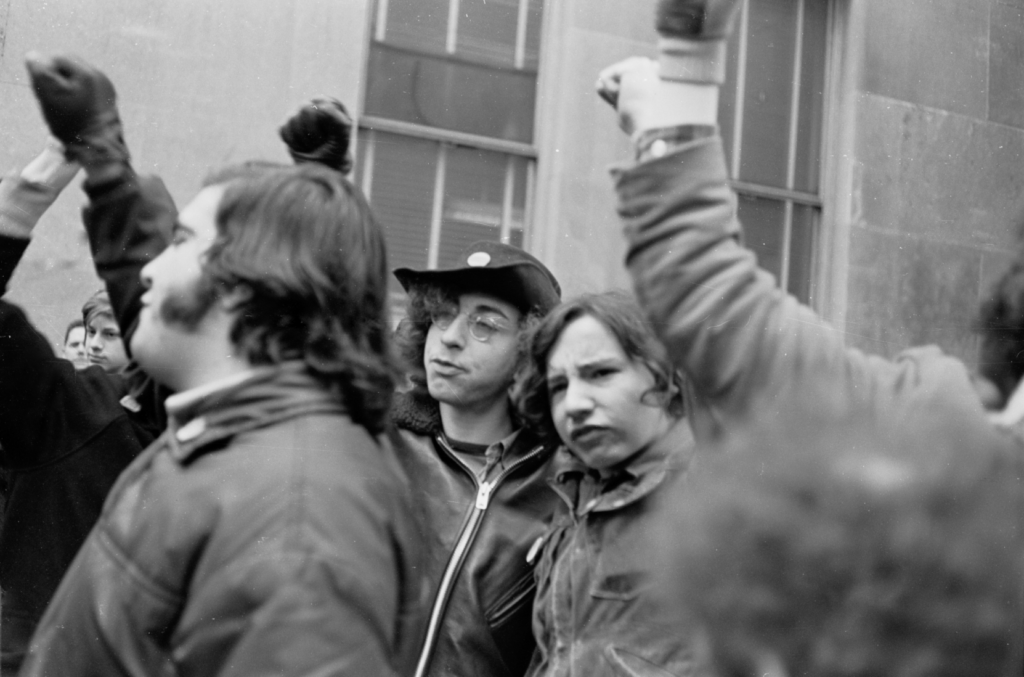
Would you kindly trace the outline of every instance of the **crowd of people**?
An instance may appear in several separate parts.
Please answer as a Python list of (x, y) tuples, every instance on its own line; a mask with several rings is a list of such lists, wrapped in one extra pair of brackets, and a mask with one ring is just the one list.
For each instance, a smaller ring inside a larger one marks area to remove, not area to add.
[[(5, 501), (0, 532), (0, 675), (34, 677), (76, 675), (369, 675), (535, 677), (586, 675), (1009, 677), (1024, 674), (1024, 395), (1020, 395), (1024, 294), (1012, 269), (977, 316), (987, 362), (981, 375), (934, 347), (914, 348), (892, 361), (853, 350), (809, 308), (782, 292), (744, 246), (715, 121), (724, 47), (736, 2), (662, 2), (663, 62), (632, 57), (601, 72), (596, 87), (634, 143), (635, 158), (612, 171), (635, 292), (607, 291), (566, 299), (548, 266), (520, 248), (496, 242), (475, 242), (449, 268), (388, 270), (384, 233), (359, 189), (350, 182), (352, 119), (335, 98), (313, 99), (279, 130), (295, 164), (253, 161), (215, 169), (180, 212), (159, 179), (134, 172), (109, 78), (75, 57), (30, 55), (26, 67), (53, 141), (30, 164), (0, 180), (0, 286), (5, 290), (41, 215), (80, 170), (88, 203), (82, 214), (95, 268), (104, 285), (66, 330), (60, 359), (18, 306), (0, 298), (0, 463)], [(395, 329), (387, 306), (391, 273), (406, 291), (407, 306)]]

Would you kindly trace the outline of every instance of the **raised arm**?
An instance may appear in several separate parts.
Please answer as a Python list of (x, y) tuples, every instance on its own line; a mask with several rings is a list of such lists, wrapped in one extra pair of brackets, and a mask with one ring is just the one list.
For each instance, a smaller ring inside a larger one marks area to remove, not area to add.
[(599, 81), (599, 93), (617, 107), (620, 124), (635, 139), (638, 163), (613, 171), (620, 209), (629, 243), (627, 262), (639, 298), (677, 363), (689, 374), (715, 422), (712, 433), (721, 433), (739, 420), (806, 403), (809, 397), (825, 397), (832, 406), (892, 416), (901, 407), (940, 400), (973, 417), (981, 411), (963, 364), (931, 347), (910, 352), (894, 363), (847, 348), (841, 336), (810, 309), (778, 289), (772, 276), (757, 266), (754, 255), (739, 243), (740, 226), (716, 127), (717, 89), (716, 82), (669, 82), (659, 78), (657, 63), (635, 58), (606, 70)]
[(31, 54), (27, 63), (35, 92), (51, 132), (65, 143), (67, 155), (82, 164), (86, 174), (84, 188), (91, 202), (82, 212), (97, 273), (105, 283), (127, 350), (138, 316), (143, 289), (139, 275), (143, 266), (167, 246), (177, 210), (162, 181), (155, 177), (139, 177), (133, 169), (124, 139), (113, 86), (103, 73), (86, 63), (64, 56), (49, 58)]

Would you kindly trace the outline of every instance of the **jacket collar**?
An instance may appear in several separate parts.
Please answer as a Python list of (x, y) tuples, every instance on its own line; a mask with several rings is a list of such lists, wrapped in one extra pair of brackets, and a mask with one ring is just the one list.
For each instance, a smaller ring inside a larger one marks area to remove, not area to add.
[[(618, 510), (640, 500), (657, 489), (672, 472), (685, 469), (689, 464), (695, 449), (695, 442), (688, 420), (684, 418), (674, 424), (665, 435), (657, 440), (608, 477), (602, 477), (583, 463), (564, 446), (559, 449), (556, 459), (552, 485), (579, 517), (591, 512), (606, 512)], [(584, 505), (573, 507), (583, 495), (590, 497)], [(589, 491), (581, 491), (585, 486)], [(570, 499), (571, 494), (577, 498)]]
[(249, 430), (265, 427), (296, 416), (323, 412), (344, 413), (344, 406), (310, 374), (302, 362), (294, 361), (271, 366), (256, 368), (168, 398), (165, 405), (168, 413), (168, 434), (172, 456), (184, 464), (206, 446)]

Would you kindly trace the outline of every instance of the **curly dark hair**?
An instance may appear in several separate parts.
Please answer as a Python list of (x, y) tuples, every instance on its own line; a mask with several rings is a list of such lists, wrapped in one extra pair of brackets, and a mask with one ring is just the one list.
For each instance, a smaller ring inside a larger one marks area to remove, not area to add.
[[(409, 289), (405, 317), (400, 321), (395, 333), (399, 354), (405, 365), (407, 376), (416, 389), (425, 390), (426, 382), (424, 367), (424, 354), (427, 335), (432, 324), (432, 318), (439, 309), (458, 305), (460, 295), (478, 291), (475, 287), (442, 282), (431, 281), (412, 284)], [(519, 360), (520, 364), (525, 354), (529, 330), (540, 322), (542, 315), (539, 310), (532, 309), (520, 318), (518, 345)]]
[(995, 385), (1005, 403), (1024, 375), (1024, 261), (1016, 261), (994, 285), (987, 300), (982, 304), (975, 328), (981, 336), (981, 343), (978, 368), (980, 373)]
[(1013, 647), (1020, 644), (1022, 559), (1020, 515), (1024, 502), (1020, 454), (1011, 441), (985, 425), (966, 445), (960, 428), (924, 414), (917, 422), (905, 417), (887, 427), (874, 420), (816, 416), (812, 399), (803, 407), (744, 428), (723, 448), (702, 453), (681, 491), (673, 492), (659, 531), (668, 553), (661, 582), (674, 607), (694, 614), (704, 624), (721, 677), (753, 677), (780, 663), (789, 675), (941, 677), (997, 677), (1020, 672)]
[(303, 360), (311, 372), (341, 399), (352, 419), (374, 433), (382, 430), (400, 370), (392, 349), (386, 304), (388, 271), (384, 236), (361, 192), (339, 173), (314, 163), (291, 167), (259, 166), (218, 173), (228, 179), (216, 216), (218, 236), (205, 255), (204, 274), (217, 290), (243, 290), (230, 338), (252, 365), (274, 364), (289, 360)]
[(560, 304), (535, 326), (527, 338), (527, 357), (514, 389), (513, 398), (521, 420), (545, 440), (557, 443), (559, 439), (551, 415), (551, 409), (547, 386), (547, 364), (549, 353), (567, 326), (586, 315), (595, 318), (613, 334), (628, 357), (646, 366), (654, 378), (654, 387), (644, 396), (665, 409), (670, 416), (678, 418), (686, 414), (684, 376), (673, 365), (662, 343), (657, 339), (641, 309), (632, 297), (620, 290), (580, 296)]

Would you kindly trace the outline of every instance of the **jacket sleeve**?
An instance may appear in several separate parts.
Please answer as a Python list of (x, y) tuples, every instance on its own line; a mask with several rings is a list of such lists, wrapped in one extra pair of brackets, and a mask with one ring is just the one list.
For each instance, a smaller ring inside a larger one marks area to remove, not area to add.
[(676, 153), (613, 172), (628, 242), (627, 264), (639, 299), (677, 364), (688, 374), (710, 414), (710, 435), (719, 434), (734, 420), (770, 412), (802, 395), (824, 393), (841, 410), (861, 409), (876, 416), (896, 402), (908, 403), (907, 394), (927, 398), (943, 393), (958, 400), (955, 406), (981, 413), (963, 364), (932, 347), (911, 351), (893, 362), (845, 347), (842, 336), (807, 307), (778, 289), (772, 276), (757, 266), (754, 254), (739, 244), (741, 228), (736, 218), (734, 196), (729, 185), (719, 136), (686, 144)]
[(174, 203), (162, 180), (152, 176), (139, 176), (125, 163), (118, 173), (99, 182), (87, 180), (84, 186), (90, 202), (83, 210), (83, 217), (96, 270), (106, 287), (128, 351), (141, 306), (140, 300), (144, 290), (140, 278), (141, 269), (168, 245), (177, 213)]
[[(115, 387), (117, 382), (107, 378), (94, 368), (89, 374), (78, 375), (70, 362), (56, 357), (47, 339), (34, 328), (23, 311), (7, 301), (0, 300), (0, 466), (10, 469), (30, 467), (51, 458), (56, 458), (79, 447), (114, 418), (124, 414), (117, 403), (122, 394)], [(0, 196), (0, 218), (28, 218), (33, 224), (56, 197), (56, 192), (41, 189), (13, 175), (3, 181)], [(6, 292), (6, 287), (29, 243), (28, 239), (0, 235), (0, 291)]]

